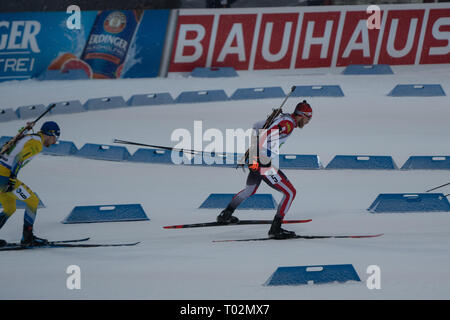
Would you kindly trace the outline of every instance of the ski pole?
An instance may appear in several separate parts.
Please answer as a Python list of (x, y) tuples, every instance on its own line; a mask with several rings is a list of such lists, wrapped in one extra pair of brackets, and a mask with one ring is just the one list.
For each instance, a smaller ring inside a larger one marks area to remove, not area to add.
[(426, 191), (427, 192), (433, 191), (437, 189), (441, 188), (445, 186), (450, 185), (450, 181), (449, 183), (444, 184), (433, 188)]
[(118, 139), (114, 139), (112, 143), (124, 144), (148, 147), (166, 150), (173, 151), (187, 152), (193, 154), (200, 154), (207, 153), (212, 154), (212, 153), (226, 156), (227, 154), (226, 153), (208, 152), (195, 150), (189, 149), (182, 149), (170, 147), (156, 145), (146, 144), (128, 141)]
[(33, 128), (34, 125), (44, 116), (52, 109), (57, 105), (55, 104), (51, 104), (40, 116), (33, 121), (32, 122), (28, 122), (26, 126), (21, 129), (18, 134), (3, 145), (0, 151), (0, 155), (4, 154), (24, 136), (26, 132)]

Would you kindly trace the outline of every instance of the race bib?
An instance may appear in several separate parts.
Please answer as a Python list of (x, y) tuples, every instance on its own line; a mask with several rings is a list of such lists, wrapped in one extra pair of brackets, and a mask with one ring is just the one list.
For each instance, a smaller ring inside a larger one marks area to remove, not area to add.
[(25, 200), (29, 198), (30, 196), (29, 192), (22, 186), (19, 186), (18, 188), (13, 191), (13, 192), (17, 199), (24, 201)]
[(263, 173), (269, 180), (272, 184), (277, 184), (281, 181), (281, 177), (280, 176), (275, 168), (271, 167), (271, 168), (267, 170)]

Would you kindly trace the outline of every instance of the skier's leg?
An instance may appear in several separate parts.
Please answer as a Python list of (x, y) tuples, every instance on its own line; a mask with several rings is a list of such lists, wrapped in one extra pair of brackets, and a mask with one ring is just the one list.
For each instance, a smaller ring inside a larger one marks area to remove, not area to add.
[(281, 224), (284, 217), (288, 211), (296, 195), (296, 189), (284, 174), (283, 172), (272, 167), (263, 174), (263, 179), (269, 186), (282, 193), (283, 197), (279, 205), (270, 230), (269, 231), (269, 236), (274, 238), (283, 239), (295, 236), (295, 232), (288, 231), (281, 228)]
[(260, 184), (262, 179), (261, 175), (257, 172), (250, 171), (249, 175), (248, 175), (245, 188), (235, 195), (229, 204), (227, 208), (229, 208), (233, 210), (233, 211), (244, 201), (252, 195), (255, 194)]
[(235, 195), (232, 199), (228, 205), (221, 213), (217, 218), (217, 221), (223, 223), (235, 223), (239, 221), (238, 218), (232, 216), (236, 208), (244, 201), (252, 195), (255, 194), (261, 182), (262, 178), (258, 171), (250, 171), (249, 175), (248, 175), (245, 188)]
[(16, 199), (13, 194), (9, 192), (10, 193), (0, 193), (0, 202), (3, 208), (3, 210), (0, 214), (0, 230), (9, 218), (16, 210)]
[(17, 199), (22, 201), (26, 204), (26, 208), (24, 213), (23, 234), (22, 240), (22, 244), (31, 245), (36, 245), (48, 242), (44, 239), (41, 239), (34, 236), (33, 232), (33, 228), (36, 217), (38, 205), (39, 205), (39, 199), (33, 191), (26, 185), (18, 180), (17, 188), (13, 192), (13, 194)]

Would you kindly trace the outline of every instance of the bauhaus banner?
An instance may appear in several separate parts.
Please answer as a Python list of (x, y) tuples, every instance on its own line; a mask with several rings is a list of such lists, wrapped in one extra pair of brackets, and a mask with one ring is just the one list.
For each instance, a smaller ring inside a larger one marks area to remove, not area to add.
[(185, 72), (197, 67), (211, 67), (232, 66), (238, 70), (293, 69), (328, 67), (339, 67), (351, 64), (379, 64), (402, 65), (450, 63), (450, 4), (422, 5), (351, 6), (304, 7), (218, 10), (183, 10), (179, 13), (169, 68), (169, 72)]

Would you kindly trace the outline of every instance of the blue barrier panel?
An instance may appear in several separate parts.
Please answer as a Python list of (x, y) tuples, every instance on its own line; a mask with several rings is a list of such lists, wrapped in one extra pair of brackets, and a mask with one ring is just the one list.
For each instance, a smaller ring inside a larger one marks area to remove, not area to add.
[(397, 167), (393, 160), (391, 156), (372, 156), (350, 155), (336, 155), (332, 160), (327, 166), (326, 169), (362, 169), (389, 170), (393, 170), (397, 169)]
[(283, 154), (279, 156), (280, 165), (279, 163), (280, 168), (285, 169), (322, 169), (322, 165), (317, 155), (303, 155), (287, 154)]
[(275, 98), (281, 98), (285, 97), (285, 94), (281, 87), (262, 87), (258, 88), (248, 88), (238, 89), (232, 94), (231, 98), (232, 100), (251, 99)]
[(189, 154), (188, 153), (183, 155), (183, 160), (181, 164), (181, 158), (177, 158), (176, 161), (177, 164), (190, 165), (202, 166), (205, 165), (203, 156), (201, 153), (193, 154), (195, 155)]
[(196, 67), (190, 74), (191, 77), (216, 78), (219, 77), (237, 77), (238, 75), (234, 68), (232, 67)]
[[(238, 210), (257, 209), (266, 210), (275, 209), (277, 205), (276, 202), (271, 194), (254, 194), (247, 199), (237, 208)], [(215, 193), (209, 195), (207, 199), (203, 202), (199, 208), (206, 209), (224, 209), (229, 203), (236, 194), (213, 194)]]
[(1, 136), (0, 139), (0, 148), (6, 143), (12, 139), (14, 137), (8, 136)]
[[(203, 153), (202, 161), (202, 165), (216, 166), (227, 167), (236, 167), (238, 159), (239, 159), (244, 156), (242, 155), (238, 155), (234, 153), (229, 153), (225, 154), (221, 153), (217, 153), (211, 152), (213, 153), (204, 152), (206, 153)], [(193, 159), (192, 162), (193, 164), (195, 159)]]
[(447, 198), (441, 193), (419, 193), (417, 194), (380, 194), (367, 210), (373, 213), (412, 212), (423, 212), (446, 211), (450, 211), (450, 204)]
[(368, 75), (389, 74), (393, 74), (393, 72), (390, 66), (388, 65), (383, 64), (379, 65), (348, 65), (343, 72), (344, 75)]
[(58, 141), (57, 143), (49, 147), (43, 147), (42, 155), (43, 154), (48, 155), (65, 156), (72, 155), (76, 154), (78, 150), (74, 143), (70, 141)]
[(114, 97), (110, 97), (98, 98), (90, 99), (84, 104), (85, 109), (90, 110), (101, 110), (117, 108), (126, 107), (126, 104), (122, 96), (115, 96)]
[(55, 103), (55, 107), (49, 112), (53, 115), (58, 114), (69, 114), (83, 112), (87, 111), (79, 100), (73, 100), (71, 101), (64, 101)]
[(129, 99), (127, 104), (130, 106), (143, 106), (152, 105), (171, 104), (175, 102), (170, 94), (171, 93), (164, 93), (142, 94), (134, 95)]
[(36, 104), (38, 105), (23, 106), (16, 109), (16, 113), (18, 117), (18, 118), (23, 119), (36, 118), (46, 111), (46, 106), (42, 104)]
[(450, 170), (450, 156), (411, 156), (400, 169), (405, 170), (422, 169), (431, 170)]
[(11, 136), (1, 136), (0, 139), (0, 147), (4, 145), (6, 143), (14, 137)]
[(62, 72), (59, 70), (47, 70), (42, 73), (37, 79), (40, 80), (80, 80), (89, 79), (89, 75), (84, 70), (80, 69), (72, 69), (74, 70), (69, 70), (66, 72)]
[[(243, 156), (242, 154), (234, 154), (210, 153), (206, 152), (202, 154), (191, 155), (187, 153), (182, 158), (182, 153), (178, 151), (174, 158), (177, 162), (173, 162), (171, 157), (172, 151), (155, 149), (139, 148), (128, 161), (137, 162), (172, 164), (215, 166), (235, 167), (237, 163)], [(322, 169), (323, 167), (317, 155), (280, 155), (280, 168), (291, 169)]]
[(123, 205), (115, 205), (93, 206), (76, 206), (66, 218), (61, 222), (64, 224), (85, 223), (106, 222), (140, 221), (150, 220), (140, 204), (127, 204)]
[[(202, 153), (198, 153), (193, 155), (188, 153), (184, 154), (182, 164), (186, 165), (207, 166), (235, 167), (237, 162), (237, 155), (231, 153), (227, 154), (211, 152), (206, 152)], [(177, 164), (181, 161), (181, 152), (175, 160)]]
[(400, 97), (414, 96), (418, 97), (439, 96), (444, 96), (446, 95), (444, 91), (441, 86), (442, 85), (436, 84), (410, 84), (406, 85), (397, 85), (387, 96)]
[[(72, 155), (76, 154), (78, 150), (74, 144), (73, 142), (67, 141), (58, 141), (57, 143), (49, 147), (43, 147), (43, 149), (42, 154), (51, 155)], [(0, 146), (9, 141), (12, 137), (5, 136), (1, 136), (3, 137), (0, 137)]]
[(17, 120), (18, 118), (17, 114), (16, 113), (12, 108), (9, 108), (5, 109), (0, 109), (0, 122), (4, 122), (8, 121)]
[(175, 103), (187, 103), (208, 102), (221, 101), (225, 101), (229, 100), (229, 99), (224, 90), (205, 90), (201, 91), (191, 91), (183, 92), (176, 98)]
[(140, 148), (135, 152), (131, 158), (129, 158), (129, 161), (135, 162), (158, 163), (168, 164), (172, 164), (171, 155), (171, 151), (156, 149), (148, 149)]
[(343, 264), (341, 265), (326, 265), (306, 266), (278, 267), (277, 269), (265, 283), (266, 286), (295, 285), (319, 284), (332, 283), (336, 282), (340, 283), (344, 283), (348, 281), (354, 281), (359, 282), (361, 281), (352, 264)]
[[(144, 149), (142, 148), (137, 150), (129, 160), (129, 161), (136, 162), (157, 163), (164, 164), (170, 164), (201, 165), (226, 166), (235, 166), (236, 160), (236, 154), (227, 154), (225, 158), (221, 156), (221, 154), (208, 153), (193, 155), (187, 153), (183, 156), (182, 152), (175, 151), (176, 153), (174, 156), (175, 163), (172, 159), (172, 151), (157, 149)], [(230, 163), (231, 159), (234, 163), (226, 164), (227, 158)], [(215, 158), (218, 163), (214, 163)], [(227, 157), (231, 157), (230, 161)]]
[(339, 85), (315, 85), (313, 86), (296, 86), (296, 89), (292, 92), (292, 97), (342, 97), (345, 95)]
[(101, 160), (122, 161), (126, 161), (130, 156), (128, 150), (124, 147), (113, 146), (105, 145), (94, 144), (86, 143), (75, 155), (75, 156), (94, 159)]
[(176, 156), (174, 164), (192, 165), (199, 166), (211, 166), (232, 167), (236, 167), (237, 159), (235, 154), (228, 154), (224, 155), (221, 153), (217, 154), (213, 152), (212, 153), (204, 152), (205, 153), (200, 153), (193, 155), (188, 153), (184, 154), (183, 158), (181, 160), (181, 153)]

